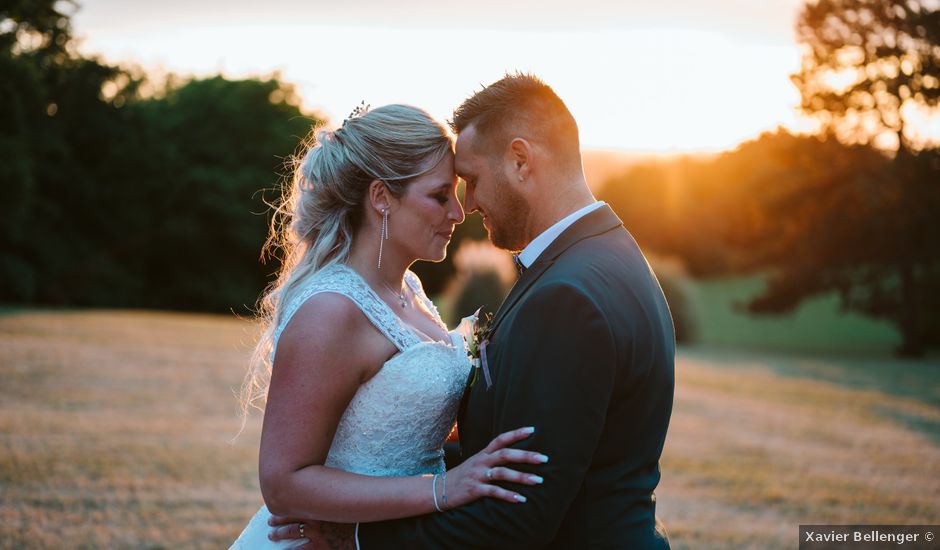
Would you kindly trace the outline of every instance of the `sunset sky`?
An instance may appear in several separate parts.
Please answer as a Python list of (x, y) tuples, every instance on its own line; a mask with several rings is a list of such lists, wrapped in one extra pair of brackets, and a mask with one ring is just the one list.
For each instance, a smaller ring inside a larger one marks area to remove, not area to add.
[(787, 76), (799, 68), (799, 51), (794, 41), (793, 23), (802, 0), (577, 0), (480, 0), (476, 2), (348, 0), (202, 1), (80, 0), (81, 7), (74, 17), (74, 28), (84, 54), (99, 54), (109, 61), (137, 65), (149, 71), (203, 76), (220, 72), (232, 78), (277, 73), (298, 87), (306, 108), (318, 111), (339, 122), (362, 100), (374, 106), (395, 102), (419, 105), (444, 120), (465, 97), (511, 70), (533, 71), (557, 90), (579, 122), (584, 147), (642, 152), (690, 152), (723, 150), (778, 125), (806, 129), (795, 110), (799, 97)]

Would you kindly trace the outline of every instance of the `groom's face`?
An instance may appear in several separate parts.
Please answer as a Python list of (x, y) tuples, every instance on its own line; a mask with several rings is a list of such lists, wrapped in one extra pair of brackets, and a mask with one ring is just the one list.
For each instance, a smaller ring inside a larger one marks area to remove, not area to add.
[(483, 137), (477, 134), (475, 127), (472, 123), (460, 133), (457, 139), (455, 165), (458, 176), (466, 182), (464, 207), (467, 213), (479, 212), (483, 219), (483, 223), (493, 244), (500, 248), (515, 251), (522, 250), (527, 244), (525, 224), (529, 217), (529, 204), (525, 199), (513, 186), (504, 168), (505, 161), (503, 152), (494, 150), (485, 143)]

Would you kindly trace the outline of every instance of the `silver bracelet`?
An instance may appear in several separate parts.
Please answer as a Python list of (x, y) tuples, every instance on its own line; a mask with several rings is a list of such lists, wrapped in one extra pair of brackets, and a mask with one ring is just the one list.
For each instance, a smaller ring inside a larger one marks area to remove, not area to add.
[(442, 505), (444, 510), (448, 509), (447, 508), (446, 489), (446, 468), (442, 474), (441, 473), (442, 479)]
[(436, 492), (436, 485), (437, 479), (439, 474), (434, 474), (432, 482), (432, 492), (434, 503), (434, 505), (438, 512), (444, 512), (439, 505)]

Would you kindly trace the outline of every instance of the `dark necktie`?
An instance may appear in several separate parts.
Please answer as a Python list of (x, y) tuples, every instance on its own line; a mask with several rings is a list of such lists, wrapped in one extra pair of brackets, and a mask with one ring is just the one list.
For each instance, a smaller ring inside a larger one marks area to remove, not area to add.
[(518, 254), (512, 254), (512, 258), (519, 276), (521, 276), (527, 269), (523, 263), (520, 259)]

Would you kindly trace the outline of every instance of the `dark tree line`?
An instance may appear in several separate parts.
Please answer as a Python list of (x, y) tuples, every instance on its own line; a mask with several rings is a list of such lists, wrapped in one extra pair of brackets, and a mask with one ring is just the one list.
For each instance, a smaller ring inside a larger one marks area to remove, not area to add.
[(69, 19), (61, 2), (28, 0), (0, 8), (0, 162), (0, 184), (4, 192), (4, 214), (0, 220), (0, 301), (15, 303), (145, 307), (216, 311), (252, 305), (277, 264), (258, 261), (269, 218), (264, 199), (271, 200), (287, 168), (284, 163), (315, 121), (302, 113), (292, 88), (276, 79), (231, 81), (220, 77), (172, 83), (147, 96), (139, 93), (144, 80), (124, 70), (72, 52)]
[[(832, 136), (794, 136), (782, 130), (764, 135), (716, 158), (690, 158), (637, 165), (621, 176), (608, 181), (600, 197), (616, 210), (642, 247), (658, 254), (681, 258), (690, 276), (704, 278), (756, 273), (769, 273), (768, 288), (744, 306), (755, 314), (787, 313), (809, 297), (836, 291), (844, 308), (893, 322), (904, 337), (901, 353), (916, 356), (940, 345), (940, 227), (935, 220), (940, 219), (940, 152), (931, 148), (910, 155), (901, 172), (896, 161), (882, 151), (860, 144), (846, 145)], [(905, 281), (904, 265), (912, 265), (913, 280)]]

